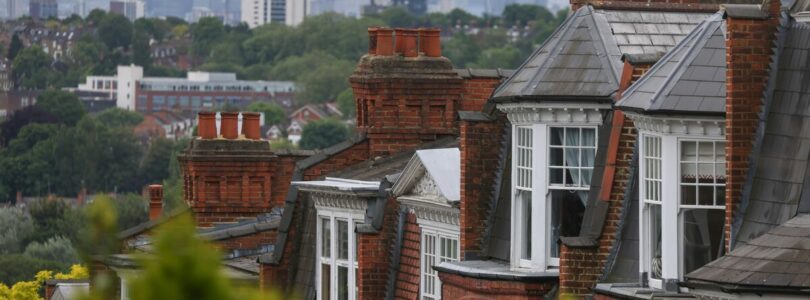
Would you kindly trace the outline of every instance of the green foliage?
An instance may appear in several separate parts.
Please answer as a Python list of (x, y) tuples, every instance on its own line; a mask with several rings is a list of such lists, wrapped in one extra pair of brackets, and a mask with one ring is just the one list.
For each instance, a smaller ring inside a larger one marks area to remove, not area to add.
[(22, 50), (23, 46), (22, 42), (18, 35), (16, 33), (12, 35), (12, 38), (10, 42), (8, 51), (6, 57), (10, 60), (8, 61), (13, 61), (16, 57), (18, 53)]
[(339, 93), (348, 88), (348, 83), (347, 79), (353, 70), (354, 64), (348, 61), (338, 60), (325, 64), (319, 65), (316, 69), (311, 72), (307, 72), (301, 75), (296, 82), (298, 91), (297, 99), (305, 103), (323, 103), (335, 100)]
[(58, 236), (64, 236), (68, 238), (74, 239), (78, 238), (78, 234), (82, 221), (81, 212), (67, 205), (64, 201), (58, 200), (50, 200), (40, 199), (29, 204), (29, 213), (34, 222), (34, 231), (29, 240), (35, 242), (44, 242), (53, 237)]
[(214, 299), (218, 300), (253, 299), (280, 299), (274, 295), (262, 295), (254, 290), (237, 289), (224, 275), (221, 265), (221, 254), (210, 244), (196, 237), (196, 230), (190, 215), (184, 213), (159, 227), (156, 233), (154, 245), (154, 255), (144, 256), (140, 258), (143, 265), (143, 272), (132, 283), (129, 289), (131, 300), (172, 299), (181, 300), (188, 299), (201, 300)]
[(475, 62), (470, 65), (476, 68), (517, 68), (522, 62), (524, 58), (521, 53), (520, 50), (512, 46), (506, 46), (501, 48), (492, 48), (484, 50), (479, 56)]
[(130, 193), (120, 195), (113, 201), (117, 216), (118, 216), (117, 224), (118, 228), (125, 229), (131, 228), (149, 220), (148, 211), (148, 200), (141, 195)]
[(169, 213), (181, 208), (186, 207), (186, 203), (183, 201), (182, 188), (183, 181), (182, 183), (180, 168), (177, 158), (181, 151), (187, 148), (191, 140), (187, 138), (179, 140), (175, 143), (170, 157), (169, 170), (169, 177), (164, 182), (164, 196), (163, 200), (164, 204), (163, 214)]
[(247, 110), (253, 112), (259, 112), (264, 113), (264, 121), (266, 125), (272, 125), (279, 124), (286, 119), (286, 115), (284, 109), (280, 106), (276, 104), (267, 102), (260, 102), (256, 101), (247, 106)]
[(338, 107), (343, 114), (345, 119), (349, 119), (354, 117), (356, 113), (356, 105), (355, 98), (353, 92), (351, 88), (347, 88), (347, 89), (340, 93), (337, 98), (337, 103)]
[(67, 266), (57, 262), (37, 259), (20, 254), (13, 254), (9, 255), (0, 255), (0, 266), (4, 266), (0, 270), (0, 283), (3, 283), (7, 285), (33, 278), (36, 273), (40, 270), (64, 270)]
[(169, 170), (170, 160), (172, 157), (174, 143), (170, 140), (162, 138), (158, 138), (152, 140), (144, 157), (139, 166), (138, 177), (141, 181), (141, 186), (160, 183), (169, 177)]
[(225, 29), (222, 23), (218, 18), (212, 17), (203, 17), (195, 24), (194, 24), (191, 30), (192, 38), (192, 43), (191, 50), (193, 55), (200, 57), (205, 57), (209, 55), (215, 43), (221, 40), (225, 34)]
[(133, 30), (131, 45), (132, 43), (132, 62), (137, 65), (144, 67), (148, 67), (151, 63), (151, 52), (149, 43), (150, 39), (149, 33), (143, 28), (135, 27), (134, 32)]
[[(30, 216), (21, 209), (12, 207), (0, 208), (0, 253), (0, 257), (12, 253), (17, 253), (23, 249), (25, 241), (29, 239), (34, 230), (34, 223)], [(1, 276), (0, 282), (7, 282)]]
[(114, 14), (107, 14), (102, 17), (97, 27), (97, 33), (100, 40), (110, 49), (114, 49), (120, 47), (125, 48), (129, 48), (132, 42), (133, 32), (133, 27), (129, 19), (122, 15), (112, 13)]
[(25, 89), (44, 89), (48, 84), (49, 67), (51, 62), (50, 57), (45, 53), (41, 47), (37, 46), (33, 46), (22, 50), (17, 54), (12, 63), (12, 72), (15, 82), (21, 87)]
[(43, 242), (32, 242), (25, 248), (24, 255), (32, 258), (49, 261), (52, 261), (67, 265), (79, 263), (78, 255), (73, 247), (71, 240), (62, 236), (54, 236)]
[(332, 119), (324, 119), (311, 122), (305, 125), (303, 129), (302, 136), (299, 146), (303, 149), (320, 149), (329, 147), (342, 141), (349, 137), (350, 131), (344, 123), (338, 120)]
[(91, 24), (98, 24), (104, 19), (107, 14), (105, 10), (100, 9), (96, 8), (96, 9), (91, 10), (88, 15), (85, 19), (85, 21)]
[(297, 149), (297, 147), (293, 143), (286, 139), (281, 139), (277, 140), (271, 141), (270, 145), (272, 150), (290, 150)]
[(96, 115), (96, 119), (102, 124), (108, 127), (133, 127), (139, 124), (143, 121), (143, 117), (140, 113), (126, 110), (118, 108), (111, 108), (101, 112)]
[(505, 6), (501, 18), (505, 26), (510, 27), (514, 25), (519, 26), (523, 26), (528, 24), (537, 20), (552, 20), (556, 17), (543, 6), (539, 6), (526, 4), (513, 4)]
[(52, 115), (61, 123), (71, 126), (75, 125), (86, 113), (83, 105), (75, 94), (67, 92), (55, 90), (50, 90), (38, 96), (36, 105)]

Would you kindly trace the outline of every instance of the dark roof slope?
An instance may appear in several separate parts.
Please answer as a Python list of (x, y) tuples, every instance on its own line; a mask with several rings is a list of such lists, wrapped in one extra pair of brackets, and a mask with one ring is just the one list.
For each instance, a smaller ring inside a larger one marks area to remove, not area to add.
[(624, 93), (621, 101), (616, 105), (628, 110), (643, 111), (647, 113), (676, 113), (724, 115), (726, 90), (725, 84), (726, 70), (725, 41), (722, 14), (718, 13), (710, 17), (702, 23), (672, 50), (668, 53)]
[(539, 100), (550, 98), (557, 100), (576, 98), (597, 98), (608, 99), (618, 88), (622, 54), (640, 54), (666, 52), (672, 48), (702, 20), (711, 14), (687, 12), (626, 11), (618, 10), (598, 10), (586, 5), (574, 12), (524, 63), (510, 78), (496, 90), (493, 98), (502, 101), (517, 98), (526, 98)]
[(810, 26), (802, 23), (794, 23), (780, 26), (780, 31), (768, 88), (766, 92), (760, 129), (752, 156), (748, 181), (744, 188), (740, 212), (735, 220), (733, 242), (744, 244), (795, 216), (803, 199), (810, 198), (810, 191), (804, 192), (810, 187), (806, 182), (809, 177), (808, 168), (810, 161), (810, 84)]
[(690, 286), (711, 285), (719, 285), (723, 290), (732, 291), (749, 291), (755, 289), (763, 292), (762, 288), (779, 289), (785, 292), (810, 294), (810, 214), (801, 214), (770, 230), (766, 233), (736, 248), (730, 253), (687, 275)]

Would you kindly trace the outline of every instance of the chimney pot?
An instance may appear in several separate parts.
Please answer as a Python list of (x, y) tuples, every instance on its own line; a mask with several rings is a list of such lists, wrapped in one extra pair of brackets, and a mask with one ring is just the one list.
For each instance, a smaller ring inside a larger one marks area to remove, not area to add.
[(376, 27), (369, 27), (368, 29), (369, 41), (369, 49), (368, 54), (372, 55), (376, 55), (377, 41), (377, 34), (378, 28)]
[(154, 220), (158, 219), (162, 215), (163, 205), (163, 189), (162, 185), (148, 185), (149, 195), (149, 219)]
[(212, 139), (217, 137), (216, 122), (216, 112), (198, 112), (198, 123), (197, 134), (203, 139)]
[(377, 28), (376, 33), (376, 55), (387, 56), (392, 56), (394, 52), (393, 49), (393, 30), (389, 28)]
[(429, 57), (441, 57), (440, 29), (436, 28), (419, 28), (419, 40), (420, 52)]
[(406, 57), (417, 57), (416, 31), (412, 29), (400, 28), (395, 28), (395, 52), (402, 55)]
[(220, 112), (221, 118), (220, 134), (226, 139), (234, 139), (238, 138), (238, 117), (239, 113), (233, 112)]
[(261, 138), (260, 131), (260, 114), (253, 112), (242, 112), (243, 121), (242, 132), (247, 139), (255, 140), (259, 140)]

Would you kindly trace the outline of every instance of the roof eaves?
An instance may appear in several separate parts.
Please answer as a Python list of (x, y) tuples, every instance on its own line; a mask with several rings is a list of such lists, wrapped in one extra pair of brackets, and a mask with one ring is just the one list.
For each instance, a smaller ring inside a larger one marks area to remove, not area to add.
[[(725, 4), (720, 6), (723, 11), (723, 17), (729, 17), (743, 19), (766, 19), (770, 17), (767, 12), (763, 11), (761, 5), (755, 4)], [(778, 0), (772, 0), (775, 1), (780, 1)]]

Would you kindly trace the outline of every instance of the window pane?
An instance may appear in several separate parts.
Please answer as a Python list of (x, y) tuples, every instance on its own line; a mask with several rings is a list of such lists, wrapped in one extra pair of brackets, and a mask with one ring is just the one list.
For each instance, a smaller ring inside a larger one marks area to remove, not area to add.
[(348, 281), (348, 268), (344, 266), (338, 266), (338, 270), (337, 287), (338, 291), (337, 300), (348, 300), (349, 296), (349, 291), (350, 289)]
[(682, 163), (681, 166), (681, 182), (686, 183), (692, 183), (696, 182), (697, 177), (697, 167), (695, 163)]
[(321, 245), (322, 257), (328, 258), (331, 257), (331, 238), (330, 219), (326, 218), (321, 218), (322, 233), (321, 238)]
[(550, 171), (550, 183), (553, 184), (563, 184), (563, 169), (557, 168), (552, 168), (548, 171)]
[(349, 251), (348, 246), (349, 246), (348, 228), (348, 222), (345, 220), (337, 220), (337, 235), (338, 259), (347, 260)]
[(580, 129), (578, 128), (566, 128), (565, 131), (565, 137), (564, 144), (567, 146), (576, 146), (580, 145)]
[(564, 166), (564, 158), (563, 154), (564, 152), (563, 148), (550, 148), (550, 158), (549, 165), (552, 166)]
[(696, 205), (697, 203), (697, 195), (696, 186), (692, 185), (681, 185), (681, 204), (686, 205)]
[(563, 138), (564, 132), (564, 128), (554, 127), (553, 126), (550, 130), (550, 135), (549, 137), (550, 141), (550, 145), (562, 145)]
[(594, 166), (595, 156), (596, 149), (589, 149), (585, 148), (587, 149), (582, 149), (582, 155), (581, 159), (583, 168), (584, 167), (588, 167), (592, 168)]
[(649, 256), (651, 260), (650, 263), (650, 271), (649, 276), (656, 279), (661, 279), (662, 269), (662, 263), (661, 259), (662, 255), (661, 232), (662, 232), (661, 219), (661, 205), (654, 204), (648, 205), (649, 219), (650, 224), (649, 225), (649, 249), (650, 251)]
[(582, 145), (584, 146), (588, 146), (595, 147), (596, 145), (596, 130), (593, 128), (583, 128), (582, 131)]
[(724, 249), (722, 239), (725, 214), (724, 210), (714, 209), (691, 209), (683, 211), (683, 256), (684, 260), (683, 265), (683, 274), (687, 274), (708, 263), (716, 259), (723, 254)]
[(521, 236), (522, 244), (520, 246), (521, 259), (531, 259), (531, 241), (532, 237), (531, 232), (532, 224), (531, 213), (532, 210), (531, 191), (518, 191), (518, 202), (521, 208), (522, 220), (519, 220), (519, 226), (521, 226)]
[(551, 193), (551, 213), (550, 238), (548, 242), (550, 246), (550, 257), (559, 257), (559, 246), (558, 241), (561, 236), (577, 236), (579, 233), (585, 210), (583, 199), (587, 199), (587, 192), (581, 191), (573, 192), (562, 190), (553, 190)]
[(436, 236), (431, 234), (423, 234), (423, 247), (424, 249), (422, 257), (422, 291), (423, 296), (432, 296), (436, 294), (436, 280), (435, 272), (432, 268), (436, 263)]
[(331, 286), (330, 282), (331, 278), (331, 266), (328, 264), (321, 264), (321, 287), (322, 299), (326, 300), (330, 300)]
[(692, 162), (696, 161), (697, 157), (697, 149), (696, 142), (692, 141), (684, 141), (681, 145), (681, 161), (688, 162)]
[(698, 161), (703, 162), (713, 162), (714, 154), (714, 143), (712, 142), (699, 142), (698, 145)]
[(698, 205), (710, 205), (708, 206), (714, 205), (714, 194), (715, 188), (714, 186), (704, 185), (700, 185), (702, 186), (698, 186)]

